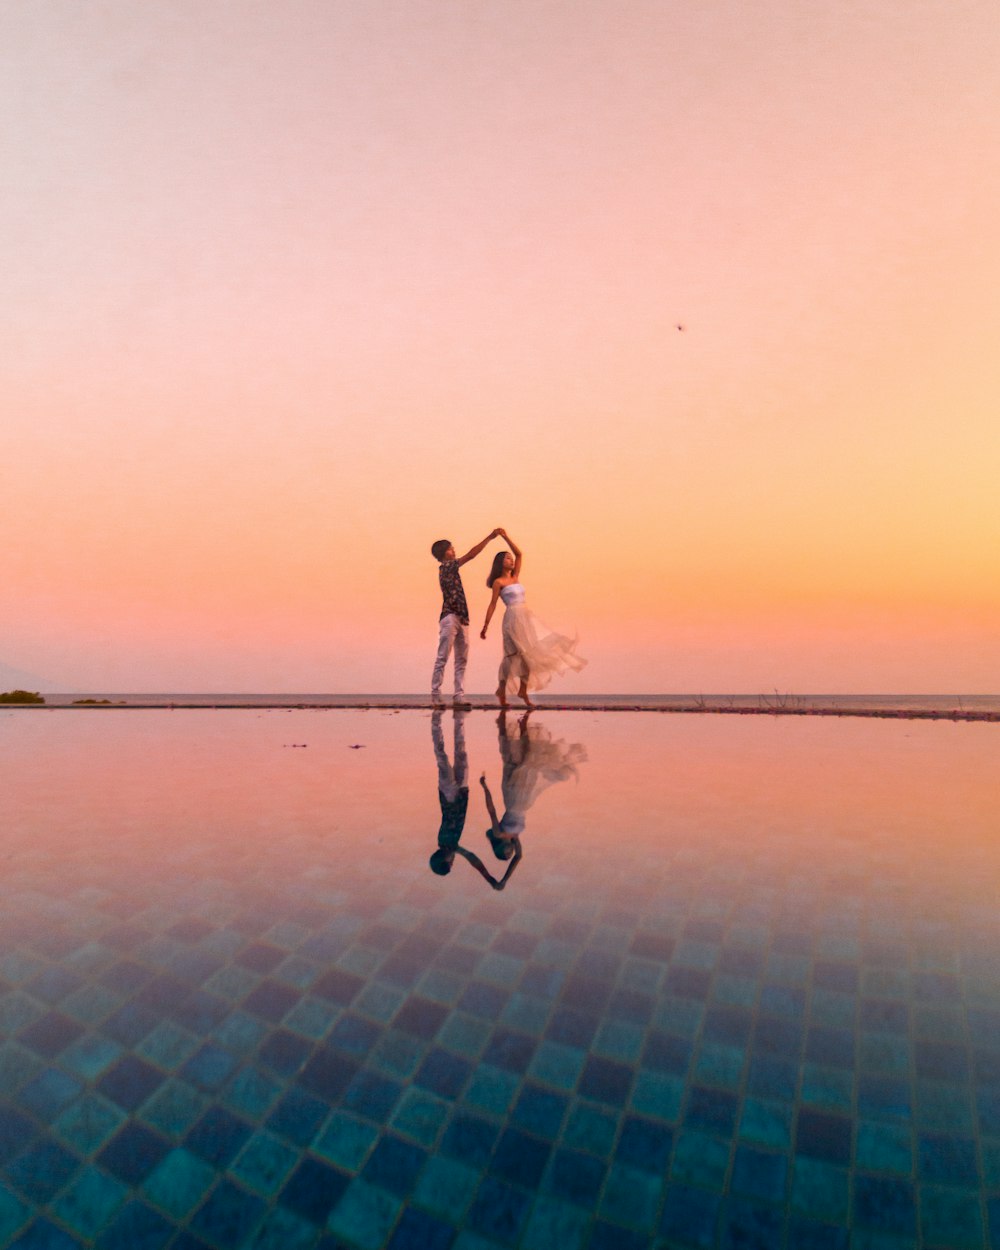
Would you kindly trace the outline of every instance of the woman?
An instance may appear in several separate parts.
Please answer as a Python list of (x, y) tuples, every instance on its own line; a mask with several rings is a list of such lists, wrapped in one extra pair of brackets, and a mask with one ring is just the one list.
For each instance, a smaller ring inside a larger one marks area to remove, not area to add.
[(588, 662), (575, 654), (576, 640), (556, 633), (544, 626), (525, 604), (525, 591), (519, 581), (523, 553), (502, 528), (499, 533), (510, 545), (511, 551), (496, 554), (487, 583), (493, 593), (480, 636), (484, 641), (499, 597), (505, 606), (502, 628), (504, 654), (499, 670), (499, 683), (496, 693), (501, 707), (506, 708), (508, 694), (517, 694), (530, 710), (533, 706), (528, 691), (545, 687), (554, 674), (581, 670)]

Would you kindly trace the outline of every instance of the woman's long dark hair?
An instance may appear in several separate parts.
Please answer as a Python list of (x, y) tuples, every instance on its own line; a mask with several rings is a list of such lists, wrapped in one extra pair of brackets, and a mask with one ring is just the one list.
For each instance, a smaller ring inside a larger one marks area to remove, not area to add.
[(501, 551), (496, 554), (486, 583), (488, 587), (492, 588), (494, 581), (503, 574), (503, 569), (504, 559), (509, 553), (505, 551)]

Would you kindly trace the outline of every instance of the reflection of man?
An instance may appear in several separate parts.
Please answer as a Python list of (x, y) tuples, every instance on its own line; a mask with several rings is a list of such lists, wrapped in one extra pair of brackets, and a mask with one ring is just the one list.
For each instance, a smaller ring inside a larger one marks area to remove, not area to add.
[(454, 763), (449, 762), (445, 747), (441, 710), (432, 714), (432, 736), (438, 772), (438, 794), (441, 811), (441, 823), (438, 833), (438, 848), (430, 857), (430, 867), (437, 875), (446, 875), (450, 872), (464, 827), (469, 797), (467, 757), (464, 736), (465, 713), (460, 711), (453, 712), (453, 751)]

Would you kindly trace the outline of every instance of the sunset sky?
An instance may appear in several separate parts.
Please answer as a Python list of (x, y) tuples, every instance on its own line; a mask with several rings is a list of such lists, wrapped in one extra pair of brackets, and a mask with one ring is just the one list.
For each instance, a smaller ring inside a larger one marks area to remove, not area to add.
[[(58, 691), (427, 691), (441, 600), (429, 543), (446, 536), (462, 551), (502, 524), (525, 550), (523, 580), (535, 611), (579, 638), (590, 667), (560, 692), (1000, 692), (1000, 17), (994, 0), (699, 0), (365, 0), (39, 0), (0, 11), (0, 395), (1, 686), (24, 674)], [(492, 690), (500, 644), (474, 639), (468, 689)], [(486, 612), (488, 553), (464, 570), (475, 635)]]

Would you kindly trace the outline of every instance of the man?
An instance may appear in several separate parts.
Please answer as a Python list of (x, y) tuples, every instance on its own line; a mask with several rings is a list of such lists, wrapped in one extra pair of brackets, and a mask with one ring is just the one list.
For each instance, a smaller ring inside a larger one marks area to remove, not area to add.
[(459, 571), (461, 566), (480, 554), (487, 544), (501, 534), (499, 526), (461, 557), (456, 559), (455, 549), (450, 540), (441, 539), (432, 544), (431, 553), (440, 564), (439, 577), (443, 600), (439, 623), (439, 644), (432, 677), (431, 690), (432, 703), (437, 706), (443, 705), (442, 688), (445, 666), (454, 647), (454, 705), (465, 706), (464, 679), (469, 647), (469, 618), (468, 607)]

